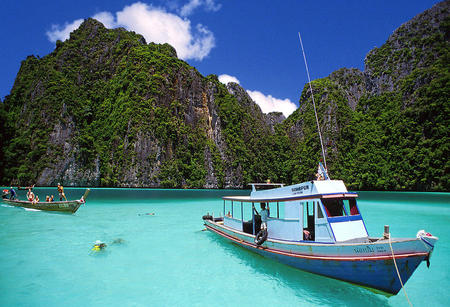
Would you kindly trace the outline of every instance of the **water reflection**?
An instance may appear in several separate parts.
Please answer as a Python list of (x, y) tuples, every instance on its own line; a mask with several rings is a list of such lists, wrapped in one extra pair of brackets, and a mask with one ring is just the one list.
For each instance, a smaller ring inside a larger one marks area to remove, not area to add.
[(208, 232), (209, 236), (218, 249), (223, 249), (228, 256), (239, 258), (243, 265), (250, 267), (255, 272), (263, 275), (284, 287), (290, 288), (301, 301), (310, 305), (331, 305), (360, 306), (364, 304), (371, 306), (389, 306), (388, 299), (382, 295), (356, 285), (306, 272), (283, 264), (250, 251), (212, 233)]

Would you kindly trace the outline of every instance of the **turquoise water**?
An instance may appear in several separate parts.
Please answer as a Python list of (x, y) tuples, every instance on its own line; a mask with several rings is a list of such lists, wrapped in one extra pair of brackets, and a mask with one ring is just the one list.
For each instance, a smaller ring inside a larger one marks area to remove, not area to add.
[[(354, 285), (300, 271), (247, 251), (203, 229), (201, 216), (208, 212), (218, 214), (224, 207), (220, 197), (224, 195), (248, 194), (246, 191), (202, 190), (146, 190), (92, 189), (87, 202), (73, 215), (33, 211), (1, 205), (0, 212), (0, 306), (255, 306), (409, 306), (402, 291), (396, 296), (388, 297)], [(438, 193), (360, 192), (359, 206), (371, 236), (381, 236), (384, 225), (390, 225), (392, 235), (396, 237), (415, 236), (418, 230), (423, 229), (439, 237), (429, 270), (423, 262), (405, 286), (413, 306), (448, 306), (450, 302), (448, 291), (450, 284), (450, 266), (448, 257), (450, 253), (450, 193)], [(94, 240), (104, 240), (108, 245), (104, 252), (91, 252)], [(79, 198), (85, 190), (66, 188), (68, 199)], [(42, 200), (48, 194), (57, 194), (55, 189), (42, 189), (35, 190)], [(119, 237), (124, 243), (112, 244)], [(152, 217), (144, 213), (156, 213)]]

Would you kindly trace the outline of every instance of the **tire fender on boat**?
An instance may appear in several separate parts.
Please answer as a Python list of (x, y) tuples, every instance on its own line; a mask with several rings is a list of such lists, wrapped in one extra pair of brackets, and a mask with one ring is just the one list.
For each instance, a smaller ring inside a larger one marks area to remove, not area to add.
[(263, 229), (259, 231), (255, 237), (254, 243), (255, 242), (258, 246), (260, 245), (266, 241), (268, 236), (268, 233), (266, 229)]
[(213, 218), (209, 213), (205, 215), (201, 218), (204, 220), (211, 220), (212, 222)]

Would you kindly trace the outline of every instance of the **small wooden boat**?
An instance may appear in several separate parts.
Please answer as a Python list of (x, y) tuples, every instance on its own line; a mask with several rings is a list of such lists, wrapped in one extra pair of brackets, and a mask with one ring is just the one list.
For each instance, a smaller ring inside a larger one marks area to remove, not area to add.
[(51, 211), (71, 213), (75, 213), (83, 203), (85, 205), (85, 201), (91, 189), (87, 189), (82, 197), (78, 200), (63, 201), (41, 202), (36, 202), (19, 200), (3, 199), (3, 201), (9, 205), (18, 207), (22, 207), (32, 209), (47, 211)]

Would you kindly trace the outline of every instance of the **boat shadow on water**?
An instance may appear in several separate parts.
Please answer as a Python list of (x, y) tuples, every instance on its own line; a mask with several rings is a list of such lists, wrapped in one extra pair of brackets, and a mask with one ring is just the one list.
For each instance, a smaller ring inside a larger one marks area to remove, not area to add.
[(364, 304), (371, 306), (390, 306), (388, 299), (390, 296), (385, 293), (346, 282), (318, 275), (297, 269), (262, 256), (239, 246), (223, 238), (208, 232), (204, 234), (207, 234), (213, 242), (226, 252), (228, 256), (239, 259), (241, 263), (253, 269), (256, 273), (264, 275), (271, 279), (275, 279), (281, 284), (295, 291), (297, 296), (307, 303), (322, 305), (333, 305), (360, 306)]

